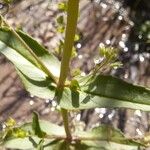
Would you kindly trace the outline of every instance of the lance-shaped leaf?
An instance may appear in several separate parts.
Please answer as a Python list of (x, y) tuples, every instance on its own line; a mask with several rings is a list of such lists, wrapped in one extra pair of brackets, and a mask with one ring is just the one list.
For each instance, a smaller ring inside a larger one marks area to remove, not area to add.
[(54, 98), (55, 90), (55, 85), (52, 81), (52, 79), (46, 78), (46, 79), (42, 81), (37, 81), (39, 80), (32, 79), (25, 75), (20, 71), (17, 68), (17, 71), (20, 77), (21, 78), (26, 90), (29, 92), (30, 92), (31, 95), (39, 97), (45, 99), (52, 99)]
[[(16, 31), (20, 38), (17, 37), (12, 30), (6, 27), (1, 27), (0, 30), (0, 41), (2, 42), (1, 45), (1, 50), (5, 55), (5, 48), (8, 47), (14, 50), (23, 57), (27, 60), (41, 69), (45, 70), (42, 68), (40, 68), (41, 64), (40, 65), (41, 61), (47, 68), (52, 75), (56, 77), (59, 77), (60, 63), (56, 57), (50, 53), (36, 41), (33, 38), (21, 31)], [(34, 54), (34, 55), (32, 54), (28, 48), (29, 47)], [(37, 57), (35, 57), (36, 55)], [(38, 57), (38, 59), (36, 58)]]
[[(6, 28), (0, 28), (0, 52), (6, 56), (15, 66), (16, 67), (21, 78), (26, 88), (32, 95), (37, 96), (43, 98), (52, 98), (54, 95), (54, 91), (55, 87), (53, 78), (54, 79), (55, 77), (57, 79), (59, 75), (60, 63), (56, 58), (29, 36), (26, 34), (18, 30), (18, 34), (19, 38), (17, 37), (11, 29), (4, 27)], [(47, 69), (50, 74), (48, 74), (45, 70), (45, 68), (41, 67), (41, 62)], [(28, 46), (30, 50), (27, 48)], [(31, 49), (32, 53), (30, 51)], [(31, 54), (34, 53), (34, 55)]]
[[(47, 134), (43, 139), (43, 143), (41, 140), (42, 139), (36, 136), (35, 137), (35, 131), (39, 130), (39, 129), (33, 129), (33, 124), (31, 123), (27, 123), (21, 126), (20, 128), (30, 133), (30, 135), (24, 138), (11, 138), (6, 141), (3, 142), (0, 146), (7, 148), (14, 149), (26, 150), (29, 149), (37, 149), (40, 145), (41, 144), (43, 145), (44, 149), (52, 150), (61, 147), (63, 140), (62, 142), (61, 138), (55, 139), (55, 137), (64, 137), (65, 139), (65, 133), (64, 128), (54, 124), (47, 122), (48, 121), (39, 120), (39, 122), (40, 130), (42, 130), (42, 134), (43, 132)], [(39, 136), (39, 133), (36, 133), (38, 136)]]
[(44, 64), (53, 75), (54, 77), (59, 78), (60, 70), (60, 63), (56, 57), (52, 54), (50, 53), (35, 40), (33, 38), (21, 31), (16, 32), (19, 34), (19, 35), (33, 51), (36, 55)]
[[(142, 142), (136, 141), (129, 138), (126, 138), (123, 133), (119, 130), (112, 127), (108, 125), (102, 125), (100, 126), (95, 128), (90, 131), (85, 132), (81, 132), (79, 131), (76, 133), (78, 138), (82, 139), (81, 140), (80, 146), (87, 148), (89, 150), (138, 150), (139, 146), (142, 146), (143, 148), (144, 144)], [(79, 149), (81, 149), (80, 147)]]
[(139, 150), (138, 146), (131, 145), (121, 144), (116, 143), (112, 142), (104, 141), (83, 141), (79, 144), (81, 145), (76, 145), (77, 149), (78, 150)]
[[(139, 145), (140, 146), (144, 146), (143, 142), (139, 140), (136, 141), (129, 138), (127, 138), (118, 130), (113, 128), (113, 127), (106, 125), (102, 125), (91, 130), (86, 132), (80, 131), (78, 131), (72, 134), (74, 141), (73, 143), (67, 143), (65, 139), (65, 132), (63, 128), (45, 121), (39, 121), (40, 126), (42, 130), (42, 131), (46, 132), (49, 137), (47, 136), (41, 140), (40, 138), (33, 136), (34, 134), (31, 123), (26, 124), (22, 126), (22, 129), (30, 132), (30, 138), (22, 138), (24, 139), (18, 138), (10, 139), (4, 143), (3, 144), (6, 148), (21, 149), (35, 149), (40, 146), (44, 148), (46, 150), (51, 150), (55, 149), (60, 150), (64, 149), (77, 150), (105, 150), (103, 149), (110, 150), (121, 150), (119, 149), (126, 150), (138, 150)], [(61, 138), (59, 140), (58, 136), (59, 137)]]
[(150, 90), (149, 90), (145, 88), (140, 86), (136, 86), (132, 84), (126, 82), (120, 79), (110, 76), (99, 75), (90, 80), (89, 82), (82, 86), (82, 89), (87, 93), (93, 94), (94, 95), (98, 95), (110, 98), (118, 99), (127, 101), (135, 103), (144, 104), (150, 105)]
[(80, 85), (80, 89), (78, 90), (77, 90), (66, 88), (61, 96), (63, 96), (62, 97), (59, 103), (61, 107), (72, 110), (77, 109), (86, 109), (102, 107), (117, 108), (124, 108), (139, 109), (145, 111), (150, 111), (150, 90), (140, 86), (136, 86), (116, 78), (111, 76), (98, 75), (98, 76), (93, 77), (89, 77), (85, 79), (79, 81)]

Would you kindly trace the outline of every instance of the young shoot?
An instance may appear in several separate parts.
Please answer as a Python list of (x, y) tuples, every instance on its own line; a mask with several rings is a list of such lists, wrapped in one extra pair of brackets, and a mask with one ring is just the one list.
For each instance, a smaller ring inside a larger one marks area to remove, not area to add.
[(118, 53), (118, 49), (111, 47), (107, 47), (103, 46), (99, 48), (99, 58), (95, 60), (95, 63), (96, 65), (94, 69), (94, 74), (99, 73), (97, 72), (102, 73), (104, 72), (110, 68), (116, 69), (117, 68), (122, 66), (122, 63), (118, 61), (117, 62)]

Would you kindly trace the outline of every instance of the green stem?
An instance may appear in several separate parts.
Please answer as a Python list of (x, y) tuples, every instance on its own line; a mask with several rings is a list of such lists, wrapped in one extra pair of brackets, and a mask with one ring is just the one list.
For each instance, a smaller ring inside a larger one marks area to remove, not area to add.
[(79, 0), (68, 0), (68, 4), (67, 19), (67, 25), (66, 29), (65, 38), (63, 54), (61, 64), (61, 70), (58, 86), (59, 88), (63, 88), (65, 82), (68, 74), (70, 60), (72, 52), (72, 48), (74, 43), (74, 39), (76, 30), (78, 14), (79, 6)]
[(62, 116), (65, 130), (66, 134), (68, 140), (71, 141), (72, 140), (72, 136), (69, 128), (69, 124), (68, 115), (68, 111), (67, 110), (62, 108), (61, 111)]
[[(67, 19), (67, 23), (65, 37), (64, 48), (62, 57), (61, 66), (60, 76), (57, 88), (58, 90), (58, 92), (63, 93), (63, 91), (65, 83), (68, 73), (69, 69), (69, 65), (72, 52), (73, 44), (74, 44), (74, 40), (76, 29), (78, 16), (79, 6), (79, 0), (68, 0)], [(61, 109), (61, 113), (63, 118), (64, 126), (66, 134), (68, 140), (70, 140), (72, 139), (71, 134), (69, 127), (68, 116), (68, 111), (64, 109)], [(61, 97), (58, 96), (58, 99), (61, 100)]]

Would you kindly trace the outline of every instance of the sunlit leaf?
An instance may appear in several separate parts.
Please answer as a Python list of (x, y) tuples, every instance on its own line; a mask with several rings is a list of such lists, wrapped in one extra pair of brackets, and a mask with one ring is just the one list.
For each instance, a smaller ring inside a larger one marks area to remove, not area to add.
[[(16, 139), (9, 140), (4, 143), (3, 145), (5, 148), (16, 149), (23, 149), (21, 150), (33, 149), (34, 147), (32, 143), (33, 142), (30, 142), (28, 138), (22, 138), (24, 139), (20, 138), (16, 138)], [(39, 141), (39, 139), (36, 138), (34, 139)]]
[(54, 137), (56, 136), (61, 137), (61, 136), (65, 137), (65, 133), (64, 128), (48, 122), (46, 121), (39, 120), (39, 125), (43, 133), (44, 131), (47, 135), (46, 136), (52, 137), (49, 139), (45, 137), (43, 143), (39, 137), (35, 136), (35, 132), (32, 127), (32, 123), (27, 123), (23, 125), (20, 127), (21, 129), (30, 133), (30, 136), (25, 138), (13, 138), (8, 140), (1, 144), (6, 148), (17, 149), (25, 150), (23, 149), (36, 149), (42, 145), (43, 145), (44, 149), (44, 150), (48, 149), (49, 150), (53, 150), (55, 148), (59, 147), (59, 143), (61, 146), (62, 141), (58, 140), (57, 141)]
[[(41, 120), (39, 120), (40, 127), (42, 131), (46, 133), (47, 135), (54, 136), (65, 136), (65, 132), (63, 127), (53, 124), (47, 121)], [(32, 127), (32, 123), (27, 123), (22, 126), (23, 129), (28, 131), (32, 134), (34, 135), (34, 133)]]
[[(0, 42), (1, 40), (0, 47), (0, 52), (1, 52), (16, 65), (17, 63), (17, 68), (20, 69), (24, 64), (25, 66), (27, 61), (29, 66), (29, 63), (36, 66), (34, 67), (38, 67), (41, 71), (42, 68), (40, 68), (40, 62), (36, 59), (35, 58), (24, 45), (13, 33), (9, 28), (5, 29), (6, 28), (0, 28)], [(31, 48), (33, 52), (39, 59), (39, 60), (43, 62), (43, 63), (48, 69), (55, 77), (59, 77), (60, 62), (51, 54), (45, 49), (37, 42), (29, 36), (21, 31), (19, 31), (17, 32), (24, 42)], [(13, 54), (8, 55), (9, 52)], [(20, 62), (20, 67), (19, 64), (19, 60)], [(31, 69), (30, 69), (31, 71), (33, 70)], [(18, 61), (16, 60), (19, 59)]]
[(76, 134), (82, 139), (80, 145), (82, 142), (82, 146), (86, 146), (85, 149), (90, 150), (124, 150), (138, 150), (139, 145), (140, 146), (143, 146), (143, 144), (138, 141), (135, 141), (131, 139), (126, 138), (119, 130), (115, 129), (112, 127), (108, 125), (102, 125), (99, 127), (97, 127), (93, 129), (90, 131), (84, 132), (80, 132)]
[(17, 31), (17, 32), (20, 36), (33, 51), (38, 57), (45, 65), (48, 69), (54, 76), (58, 78), (60, 73), (60, 63), (56, 57), (45, 49), (45, 48), (41, 46), (38, 42), (28, 35), (21, 31)]
[[(40, 67), (40, 62), (38, 62), (35, 58), (22, 43), (13, 33), (9, 28), (0, 28), (0, 52), (6, 56), (15, 66), (16, 67), (21, 78), (26, 88), (32, 95), (37, 96), (43, 98), (53, 98), (54, 94), (55, 85), (54, 84), (53, 78), (46, 73), (43, 68)], [(18, 31), (18, 33), (20, 37), (32, 50), (34, 54), (38, 57), (40, 61), (42, 61), (49, 71), (50, 72), (54, 72), (52, 73), (54, 77), (58, 78), (59, 75), (60, 63), (56, 58), (41, 46), (33, 39), (26, 34), (20, 31)]]
[[(138, 146), (127, 145), (125, 144), (120, 144), (112, 142), (102, 141), (83, 141), (81, 146), (82, 146), (80, 149), (77, 150), (139, 150)], [(82, 148), (84, 145), (85, 149), (83, 148)]]
[(58, 5), (58, 9), (65, 12), (66, 10), (67, 12), (67, 3), (65, 2), (60, 2)]
[(16, 121), (12, 118), (10, 117), (5, 123), (6, 126), (9, 127), (14, 127), (16, 125)]
[(100, 107), (117, 108), (124, 108), (139, 109), (145, 111), (150, 111), (150, 90), (140, 86), (136, 86), (132, 84), (128, 83), (124, 81), (111, 76), (98, 75), (98, 76), (91, 77), (78, 81), (80, 85), (80, 90), (75, 91), (71, 89), (67, 88), (65, 88), (60, 101), (59, 102), (60, 106), (66, 109), (74, 110), (77, 109), (87, 109)]
[[(11, 139), (2, 144), (7, 148), (18, 149), (31, 149), (36, 148), (34, 149), (40, 148), (40, 147), (45, 149), (43, 150), (67, 150), (65, 149), (72, 150), (104, 150), (102, 149), (111, 150), (138, 150), (139, 145), (140, 146), (144, 146), (145, 145), (141, 141), (137, 140), (133, 140), (129, 138), (127, 138), (118, 130), (113, 128), (113, 127), (106, 125), (102, 125), (91, 130), (86, 132), (82, 131), (77, 131), (71, 135), (76, 139), (73, 143), (68, 144), (65, 140), (61, 139), (55, 139), (55, 137), (65, 137), (65, 132), (63, 128), (45, 121), (39, 121), (40, 126), (42, 131), (46, 132), (47, 136), (41, 141), (41, 139), (37, 137), (33, 136), (34, 135), (34, 131), (32, 129), (32, 123), (28, 123), (22, 126), (22, 129), (29, 132), (32, 136), (29, 138), (22, 138), (24, 139), (18, 138)], [(48, 139), (48, 135), (53, 138)]]

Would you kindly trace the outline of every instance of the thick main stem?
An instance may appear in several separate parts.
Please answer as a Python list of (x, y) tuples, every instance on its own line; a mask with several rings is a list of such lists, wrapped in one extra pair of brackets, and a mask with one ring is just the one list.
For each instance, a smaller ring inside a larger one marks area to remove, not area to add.
[[(57, 85), (58, 92), (63, 93), (64, 86), (68, 73), (70, 60), (72, 52), (73, 44), (74, 44), (74, 40), (76, 29), (78, 16), (79, 6), (79, 0), (68, 0), (67, 19), (67, 23), (65, 37), (64, 47), (62, 59), (61, 64), (60, 79), (59, 77), (58, 87)], [(69, 127), (68, 116), (68, 111), (64, 109), (61, 109), (62, 116), (63, 118), (64, 126), (66, 134), (68, 140), (70, 140), (72, 139), (71, 134)], [(59, 100), (61, 100), (61, 97), (58, 97)], [(61, 93), (60, 95), (62, 95)]]
[(64, 47), (62, 59), (61, 64), (61, 70), (58, 86), (63, 88), (65, 82), (68, 74), (70, 60), (72, 52), (73, 45), (74, 43), (74, 39), (76, 30), (78, 14), (79, 6), (79, 0), (68, 0), (68, 4), (67, 19), (67, 23), (65, 37)]

